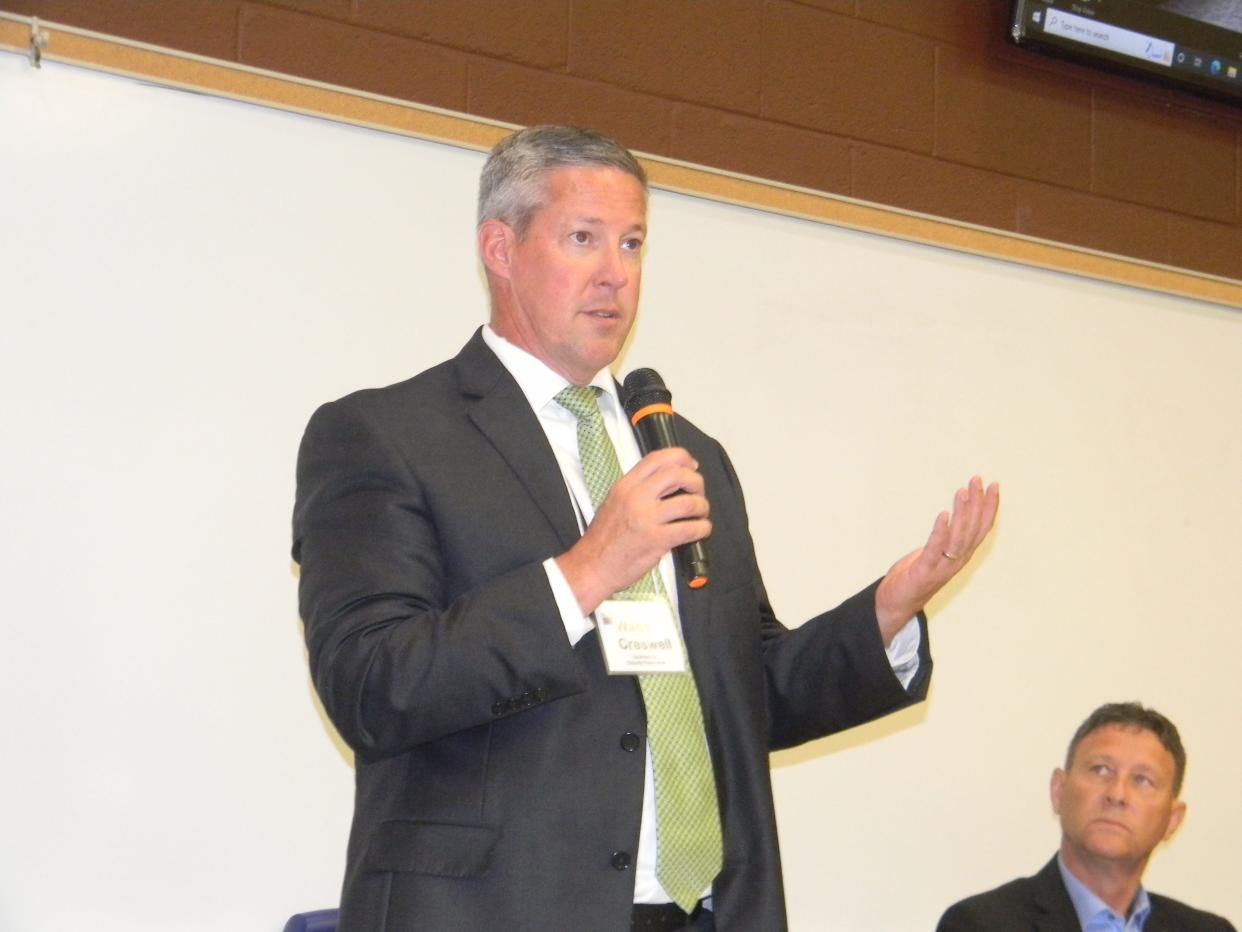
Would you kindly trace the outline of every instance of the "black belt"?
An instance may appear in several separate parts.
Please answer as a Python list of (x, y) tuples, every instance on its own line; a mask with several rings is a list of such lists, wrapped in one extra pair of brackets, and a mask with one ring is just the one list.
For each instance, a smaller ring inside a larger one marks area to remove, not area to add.
[(703, 913), (704, 909), (701, 901), (689, 915), (675, 903), (657, 904), (635, 904), (632, 913), (632, 932), (673, 932), (673, 930), (684, 929)]

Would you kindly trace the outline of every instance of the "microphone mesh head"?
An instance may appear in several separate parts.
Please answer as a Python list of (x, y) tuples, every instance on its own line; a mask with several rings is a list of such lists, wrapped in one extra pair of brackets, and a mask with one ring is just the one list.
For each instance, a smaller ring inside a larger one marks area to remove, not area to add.
[(660, 375), (655, 370), (648, 368), (641, 368), (631, 371), (625, 378), (622, 391), (623, 405), (627, 414), (632, 418), (636, 412), (652, 404), (671, 404), (671, 394)]

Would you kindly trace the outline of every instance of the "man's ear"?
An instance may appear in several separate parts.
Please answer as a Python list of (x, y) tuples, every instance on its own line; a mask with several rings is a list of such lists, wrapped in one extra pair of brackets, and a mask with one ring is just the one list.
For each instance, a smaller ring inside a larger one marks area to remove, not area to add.
[(1061, 796), (1062, 789), (1067, 775), (1063, 769), (1059, 768), (1055, 768), (1051, 775), (1050, 786), (1050, 796), (1054, 813), (1060, 816)]
[(510, 226), (498, 219), (489, 219), (480, 225), (477, 232), (479, 255), (486, 269), (493, 275), (508, 279), (512, 255), (512, 248), (516, 241), (516, 235)]
[(1177, 800), (1173, 803), (1168, 826), (1161, 841), (1166, 841), (1171, 838), (1181, 825), (1185, 817), (1187, 807), (1185, 802)]

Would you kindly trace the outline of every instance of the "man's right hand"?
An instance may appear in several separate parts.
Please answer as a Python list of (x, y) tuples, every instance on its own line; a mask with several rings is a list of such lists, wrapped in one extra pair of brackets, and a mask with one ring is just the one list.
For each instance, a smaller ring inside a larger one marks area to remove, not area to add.
[(575, 596), (584, 615), (590, 614), (604, 601), (633, 583), (657, 565), (662, 556), (677, 546), (705, 538), (712, 532), (703, 477), (697, 471), (697, 462), (683, 448), (669, 448), (651, 452), (614, 485), (579, 542), (555, 560)]

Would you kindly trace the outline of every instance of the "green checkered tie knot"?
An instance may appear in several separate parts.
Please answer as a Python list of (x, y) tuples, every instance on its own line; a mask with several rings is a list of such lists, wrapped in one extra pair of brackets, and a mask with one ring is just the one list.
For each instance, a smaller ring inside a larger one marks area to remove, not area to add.
[[(690, 912), (722, 868), (722, 839), (714, 776), (708, 751), (700, 699), (692, 673), (639, 675), (638, 680), (646, 708), (648, 737), (653, 762), (657, 817), (657, 879), (678, 905)], [(593, 386), (569, 386), (556, 396), (557, 402), (576, 416), (579, 450), (585, 481), (594, 509), (598, 510), (621, 472), (614, 447), (607, 434), (597, 400), (600, 389)], [(615, 597), (619, 599), (662, 599), (673, 609), (655, 568)]]

